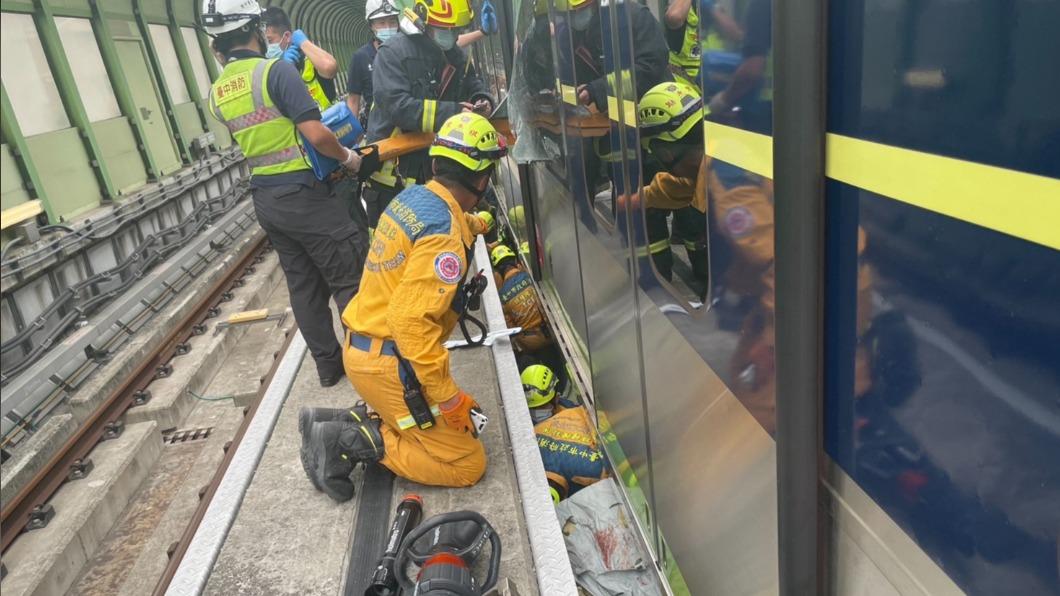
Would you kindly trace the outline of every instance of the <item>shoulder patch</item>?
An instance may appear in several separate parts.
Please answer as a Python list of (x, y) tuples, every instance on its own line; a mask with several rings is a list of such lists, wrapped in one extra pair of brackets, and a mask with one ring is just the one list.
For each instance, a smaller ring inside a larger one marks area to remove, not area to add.
[(730, 209), (724, 214), (724, 223), (727, 230), (733, 238), (738, 238), (743, 237), (751, 230), (754, 225), (754, 218), (750, 210), (742, 206), (738, 206)]
[(454, 252), (444, 252), (437, 255), (434, 262), (434, 266), (435, 272), (438, 278), (445, 283), (450, 284), (456, 283), (461, 278), (461, 265), (459, 257)]

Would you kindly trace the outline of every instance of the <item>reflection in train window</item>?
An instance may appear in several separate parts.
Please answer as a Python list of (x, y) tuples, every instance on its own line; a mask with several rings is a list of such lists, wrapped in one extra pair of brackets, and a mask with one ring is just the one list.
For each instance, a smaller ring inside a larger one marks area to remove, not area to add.
[[(771, 135), (773, 90), (772, 75), (772, 23), (771, 0), (737, 0), (734, 11), (724, 6), (730, 2), (711, 3), (709, 13), (699, 14), (689, 10), (688, 19), (697, 23), (699, 34), (699, 60), (692, 58), (688, 41), (679, 46), (676, 32), (668, 32), (668, 41), (671, 51), (671, 62), (682, 65), (675, 71), (686, 75), (690, 81), (698, 82), (703, 90), (704, 100), (712, 119), (723, 124)], [(679, 14), (668, 11), (672, 19), (668, 19), (666, 25), (677, 27)], [(687, 37), (691, 39), (691, 30), (686, 30)], [(701, 67), (696, 73), (696, 61)]]

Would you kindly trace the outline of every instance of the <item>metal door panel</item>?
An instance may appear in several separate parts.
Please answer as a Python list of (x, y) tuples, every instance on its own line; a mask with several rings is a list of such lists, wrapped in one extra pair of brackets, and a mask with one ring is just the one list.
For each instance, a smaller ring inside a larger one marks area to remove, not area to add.
[(177, 170), (181, 165), (166, 119), (156, 85), (148, 67), (146, 55), (141, 41), (121, 39), (115, 41), (120, 61), (137, 109), (131, 116), (140, 122), (150, 152), (162, 171), (166, 173)]

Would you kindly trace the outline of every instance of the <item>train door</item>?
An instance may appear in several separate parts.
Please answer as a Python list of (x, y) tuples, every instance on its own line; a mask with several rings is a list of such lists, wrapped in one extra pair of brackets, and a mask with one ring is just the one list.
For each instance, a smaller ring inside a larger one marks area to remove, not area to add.
[(163, 172), (172, 172), (181, 166), (166, 120), (165, 113), (161, 106), (158, 90), (148, 68), (146, 55), (141, 41), (132, 39), (116, 39), (115, 43), (122, 69), (128, 82), (137, 111), (132, 115), (140, 122), (145, 135), (145, 140)]
[[(708, 57), (701, 42), (692, 55), (702, 58), (701, 73), (674, 70), (672, 79), (661, 83), (650, 68), (635, 68), (628, 74), (637, 101), (673, 113), (680, 122), (691, 116), (696, 125), (671, 129), (666, 142), (680, 143), (679, 153), (666, 153), (636, 106), (628, 104), (623, 113), (632, 115), (626, 142), (636, 153), (626, 160), (632, 200), (626, 201), (636, 282), (637, 322), (642, 353), (645, 405), (660, 560), (675, 592), (734, 594), (776, 593), (777, 583), (776, 447), (773, 438), (775, 396), (772, 311), (773, 211), (768, 125), (761, 115), (770, 113), (767, 75), (770, 37), (769, 0), (752, 0), (743, 12), (749, 16), (755, 3), (757, 22), (744, 21), (744, 34), (753, 30), (760, 45), (754, 49), (759, 76), (746, 95), (706, 116), (713, 94), (725, 91), (742, 57), (734, 42), (713, 47)], [(619, 14), (626, 62), (642, 65), (658, 58), (647, 49), (673, 35), (684, 40), (684, 27), (670, 27), (636, 5), (624, 4)], [(710, 15), (701, 15), (699, 39), (717, 38)]]

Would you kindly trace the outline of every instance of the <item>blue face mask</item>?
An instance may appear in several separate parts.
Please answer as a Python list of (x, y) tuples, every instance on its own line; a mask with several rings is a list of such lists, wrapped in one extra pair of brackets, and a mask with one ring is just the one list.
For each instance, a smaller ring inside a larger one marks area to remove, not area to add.
[(434, 41), (443, 51), (447, 51), (453, 48), (456, 44), (458, 34), (455, 29), (434, 28), (432, 31), (432, 37)]
[(375, 36), (380, 42), (384, 43), (396, 35), (399, 30), (395, 27), (388, 27), (386, 28), (381, 28), (375, 31)]
[(270, 43), (267, 47), (265, 54), (266, 58), (271, 59), (278, 58), (282, 55), (283, 51), (279, 43)]

